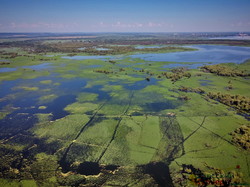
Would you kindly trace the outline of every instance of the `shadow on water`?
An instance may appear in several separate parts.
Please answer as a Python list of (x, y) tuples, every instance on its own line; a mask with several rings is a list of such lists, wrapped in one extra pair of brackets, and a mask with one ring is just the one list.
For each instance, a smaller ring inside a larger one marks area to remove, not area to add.
[(154, 163), (150, 163), (146, 165), (142, 166), (143, 167), (143, 171), (145, 174), (149, 174), (157, 183), (160, 187), (172, 187), (173, 185), (172, 180), (170, 174), (169, 168), (165, 163), (161, 162), (156, 162)]
[(11, 81), (2, 81), (0, 85), (0, 91), (1, 89), (0, 94), (0, 98), (2, 98), (11, 93), (12, 92), (13, 92), (12, 88), (18, 85), (21, 81), (22, 80), (13, 80)]
[(148, 78), (148, 80), (144, 80), (133, 82), (135, 83), (123, 84), (123, 87), (128, 90), (140, 90), (146, 88), (148, 86), (152, 85), (156, 85), (158, 80), (154, 78)]
[(64, 92), (73, 94), (73, 93), (77, 93), (76, 94), (83, 90), (84, 86), (86, 86), (87, 82), (85, 79), (71, 79), (73, 80), (69, 79), (71, 80), (65, 80), (62, 82), (60, 82), (61, 84), (58, 89)]
[(34, 103), (33, 99), (20, 101), (17, 106), (22, 106), (21, 108), (6, 116), (4, 119), (0, 120), (0, 138), (7, 138), (27, 129), (31, 128), (34, 124), (38, 122), (37, 117), (33, 114), (40, 113), (53, 113), (52, 120), (56, 120), (57, 119), (62, 118), (69, 114), (69, 113), (63, 110), (68, 104), (75, 102), (76, 98), (76, 96), (72, 95), (65, 95), (67, 96), (62, 96), (56, 99), (52, 102), (48, 104), (48, 107), (44, 110), (40, 110), (37, 108), (29, 108), (31, 107), (26, 108), (26, 106), (30, 106)]
[(98, 94), (98, 99), (99, 101), (103, 100), (107, 100), (110, 99), (110, 96), (107, 92), (100, 90), (104, 87), (101, 85), (96, 85), (90, 88), (84, 88), (83, 91), (86, 92)]
[[(81, 91), (82, 91), (87, 82), (85, 79), (81, 79), (67, 80), (59, 81), (62, 84), (58, 87), (55, 87), (55, 91), (65, 94), (60, 96), (51, 102), (44, 104), (48, 107), (42, 110), (38, 108), (39, 106), (38, 102), (41, 95), (34, 93), (36, 92), (23, 91), (12, 89), (17, 86), (23, 84), (30, 83), (28, 85), (34, 84), (35, 85), (42, 80), (49, 80), (56, 81), (58, 80), (51, 77), (40, 77), (35, 79), (29, 80), (24, 80), (6, 81), (1, 84), (1, 90), (0, 97), (5, 97), (9, 94), (15, 94), (19, 92), (21, 93), (18, 97), (11, 100), (5, 100), (0, 103), (0, 109), (1, 109), (8, 105), (15, 107), (15, 111), (9, 114), (3, 119), (0, 120), (1, 138), (5, 135), (8, 137), (21, 131), (26, 130), (31, 127), (37, 122), (37, 117), (33, 114), (40, 113), (52, 113), (52, 120), (62, 118), (69, 114), (69, 113), (63, 110), (68, 105), (76, 101), (76, 95)], [(41, 89), (42, 87), (46, 88), (45, 85), (41, 85)]]
[(98, 163), (94, 162), (85, 162), (81, 163), (77, 169), (77, 172), (84, 175), (97, 175), (101, 172), (101, 168)]
[[(46, 109), (41, 112), (40, 110), (39, 113), (52, 113), (53, 115), (52, 120), (54, 120), (62, 118), (68, 115), (69, 113), (64, 110), (65, 107), (70, 104), (76, 101), (76, 96), (72, 95), (65, 95), (67, 96), (62, 96), (56, 99), (51, 103), (50, 103)], [(38, 111), (34, 112), (37, 113), (38, 113)]]
[(14, 113), (16, 114), (11, 114), (6, 116), (5, 118), (0, 120), (0, 139), (6, 139), (19, 133), (30, 128), (31, 126), (37, 122), (37, 118), (32, 115), (28, 114), (18, 114)]
[(159, 112), (166, 109), (174, 109), (179, 106), (183, 104), (182, 103), (181, 101), (177, 101), (167, 100), (164, 102), (160, 102), (148, 103), (144, 104), (144, 109), (145, 107), (146, 111), (150, 111)]
[[(1, 177), (7, 178), (20, 179), (20, 177), (27, 174), (28, 171), (30, 176), (34, 172), (25, 170), (25, 168), (32, 166), (32, 164), (36, 159), (36, 155), (39, 153), (53, 154), (61, 147), (60, 143), (56, 142), (52, 142), (48, 143), (46, 139), (40, 138), (39, 139), (35, 137), (30, 133), (28, 132), (24, 132), (26, 133), (19, 134), (16, 136), (10, 139), (7, 143), (11, 145), (13, 144), (16, 145), (24, 146), (23, 150), (18, 150), (14, 149), (10, 146), (1, 146), (0, 149), (0, 156), (1, 154), (0, 163), (0, 169), (1, 167), (0, 173)], [(17, 169), (20, 171), (14, 175), (10, 173), (13, 167), (13, 169)], [(49, 164), (57, 164), (52, 160), (48, 160), (45, 162), (49, 162)], [(37, 170), (35, 171), (39, 173), (37, 175), (42, 174), (42, 171)]]
[[(76, 101), (76, 96), (72, 95), (64, 95), (66, 96), (61, 96), (55, 99), (53, 102), (49, 103), (48, 104), (46, 109), (41, 110), (37, 108), (32, 108), (27, 109), (23, 108), (24, 104), (23, 106), (22, 104), (22, 109), (16, 111), (12, 114), (25, 113), (31, 114), (42, 113), (51, 113), (53, 114), (52, 119), (53, 120), (59, 119), (63, 117), (64, 117), (69, 114), (69, 113), (64, 110), (65, 107), (70, 104)], [(25, 101), (25, 104), (27, 104), (27, 101)], [(29, 106), (31, 106), (30, 104)]]

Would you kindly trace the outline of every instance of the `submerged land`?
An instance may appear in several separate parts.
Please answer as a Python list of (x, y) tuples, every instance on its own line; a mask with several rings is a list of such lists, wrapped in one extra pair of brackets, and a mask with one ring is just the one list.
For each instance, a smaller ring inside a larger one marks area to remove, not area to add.
[(149, 186), (246, 186), (250, 184), (250, 86), (250, 40), (242, 38), (235, 40), (236, 33), (91, 33), (66, 34), (45, 33), (7, 33), (0, 36), (0, 186)]

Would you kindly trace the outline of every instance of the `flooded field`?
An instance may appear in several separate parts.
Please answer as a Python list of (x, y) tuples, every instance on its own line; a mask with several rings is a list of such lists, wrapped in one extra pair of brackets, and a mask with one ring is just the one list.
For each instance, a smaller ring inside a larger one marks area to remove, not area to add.
[[(21, 182), (26, 185), (37, 186), (53, 185), (58, 186), (118, 186), (164, 186), (207, 185), (211, 184), (234, 185), (249, 184), (250, 174), (249, 140), (246, 144), (243, 140), (239, 143), (235, 140), (245, 135), (238, 128), (249, 128), (250, 84), (249, 80), (250, 64), (250, 47), (210, 45), (187, 46), (198, 50), (180, 52), (107, 55), (100, 56), (77, 54), (73, 56), (55, 53), (48, 55), (29, 54), (8, 59), (2, 54), (0, 62), (10, 62), (0, 66), (0, 172), (0, 183), (8, 185), (15, 185)], [(216, 68), (222, 68), (226, 73), (222, 75), (212, 69), (199, 69), (205, 65), (217, 65)], [(105, 47), (95, 46), (97, 50), (110, 51)], [(160, 49), (160, 46), (144, 46), (149, 49)], [(237, 98), (231, 102), (226, 102), (226, 97)], [(221, 99), (220, 94), (228, 94)], [(142, 45), (133, 47), (143, 49)], [(229, 72), (235, 76), (228, 76)], [(220, 95), (216, 98), (213, 94)]]

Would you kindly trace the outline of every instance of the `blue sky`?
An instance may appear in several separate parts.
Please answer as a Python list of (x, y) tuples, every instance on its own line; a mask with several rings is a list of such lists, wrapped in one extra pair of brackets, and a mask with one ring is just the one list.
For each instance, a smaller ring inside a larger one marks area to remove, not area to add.
[(239, 32), (250, 31), (250, 0), (0, 0), (0, 32), (204, 32), (218, 32), (222, 31), (226, 32), (235, 31)]

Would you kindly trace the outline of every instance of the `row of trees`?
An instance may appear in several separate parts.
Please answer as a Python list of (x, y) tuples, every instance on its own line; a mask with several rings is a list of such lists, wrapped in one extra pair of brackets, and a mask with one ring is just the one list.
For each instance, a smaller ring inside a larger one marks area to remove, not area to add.
[(219, 92), (215, 93), (210, 92), (206, 95), (211, 99), (213, 99), (218, 101), (228, 106), (233, 107), (239, 110), (245, 111), (246, 112), (250, 112), (250, 98), (248, 97), (243, 96), (239, 95), (235, 95), (225, 94)]
[(206, 93), (205, 92), (203, 89), (199, 88), (192, 88), (181, 86), (183, 87), (181, 87), (177, 90), (184, 92), (192, 92), (202, 94)]
[(171, 79), (172, 82), (175, 82), (182, 78), (187, 77), (185, 78), (189, 78), (191, 77), (191, 73), (187, 72), (187, 69), (182, 67), (178, 68), (176, 68), (171, 70), (171, 72), (164, 72), (163, 71), (162, 76), (164, 76), (168, 79)]
[(242, 125), (242, 126), (238, 128), (233, 132), (229, 134), (232, 135), (232, 142), (238, 145), (242, 148), (246, 150), (250, 151), (250, 126)]
[(225, 94), (218, 92), (208, 92), (206, 95), (206, 93), (203, 89), (199, 88), (191, 88), (182, 86), (177, 90), (184, 92), (192, 92), (201, 94), (205, 94), (205, 96), (209, 98), (220, 102), (226, 105), (237, 109), (241, 111), (248, 112), (249, 114), (250, 110), (250, 98), (245, 96), (239, 95), (238, 94), (236, 95)]
[(94, 72), (108, 74), (112, 74), (113, 72), (114, 71), (102, 70), (94, 70)]
[(250, 73), (248, 73), (245, 71), (234, 68), (228, 66), (224, 66), (224, 65), (219, 64), (217, 65), (208, 65), (201, 67), (201, 69), (202, 71), (207, 72), (213, 73), (220, 76), (225, 76), (234, 77), (239, 76), (243, 77), (250, 76)]

